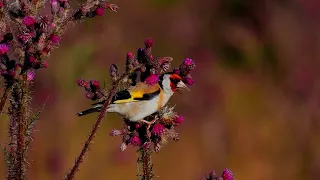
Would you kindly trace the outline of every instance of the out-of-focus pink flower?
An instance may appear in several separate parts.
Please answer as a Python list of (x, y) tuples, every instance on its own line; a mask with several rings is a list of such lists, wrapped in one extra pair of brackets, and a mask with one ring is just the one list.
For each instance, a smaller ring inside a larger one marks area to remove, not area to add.
[(149, 76), (145, 79), (145, 83), (149, 85), (153, 85), (157, 83), (158, 83), (159, 79), (159, 75), (155, 74), (153, 74)]
[(23, 24), (24, 24), (28, 27), (34, 25), (35, 23), (35, 19), (33, 17), (29, 16), (25, 16), (23, 20)]
[(130, 139), (130, 144), (131, 144), (135, 146), (137, 146), (141, 144), (141, 141), (139, 137), (135, 135), (133, 135)]
[(145, 47), (148, 48), (152, 47), (153, 43), (154, 43), (152, 39), (150, 38), (148, 38), (145, 42)]
[(95, 10), (96, 15), (101, 16), (104, 14), (104, 8), (100, 7)]
[(58, 44), (60, 41), (61, 40), (60, 36), (59, 36), (55, 34), (51, 35), (50, 39), (54, 44)]
[(0, 45), (0, 55), (3, 55), (7, 53), (8, 51), (8, 45), (3, 43), (1, 44)]
[(174, 120), (174, 122), (177, 124), (175, 125), (179, 125), (184, 121), (184, 117), (180, 115), (178, 115)]
[(4, 4), (2, 3), (4, 2), (0, 2), (0, 8), (2, 8)]
[(34, 71), (29, 70), (27, 73), (27, 81), (32, 81), (34, 79), (35, 75)]
[(223, 180), (234, 180), (234, 177), (230, 169), (224, 169), (222, 175)]
[(155, 134), (153, 135), (161, 136), (163, 134), (165, 126), (164, 128), (164, 125), (157, 123), (158, 124), (154, 124), (154, 126), (152, 128), (151, 133)]

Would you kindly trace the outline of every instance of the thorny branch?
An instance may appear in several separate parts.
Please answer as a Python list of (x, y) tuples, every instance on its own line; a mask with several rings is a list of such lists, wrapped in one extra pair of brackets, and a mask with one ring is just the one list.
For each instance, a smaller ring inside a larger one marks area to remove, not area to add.
[(110, 104), (112, 98), (115, 94), (117, 90), (119, 85), (130, 73), (123, 73), (113, 84), (111, 89), (109, 91), (108, 95), (101, 111), (98, 116), (97, 120), (93, 127), (91, 132), (82, 149), (77, 159), (76, 160), (74, 165), (70, 171), (66, 176), (65, 180), (71, 180), (75, 179), (75, 175), (76, 173), (79, 169), (80, 164), (82, 163), (85, 156), (90, 148), (90, 146), (99, 128), (102, 121), (105, 116), (107, 109)]

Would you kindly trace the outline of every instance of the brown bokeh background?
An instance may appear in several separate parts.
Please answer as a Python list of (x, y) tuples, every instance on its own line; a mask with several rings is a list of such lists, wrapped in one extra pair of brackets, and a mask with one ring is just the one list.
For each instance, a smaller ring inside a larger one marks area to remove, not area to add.
[[(37, 124), (29, 159), (31, 165), (28, 172), (28, 180), (52, 180), (61, 179), (72, 165), (95, 121), (96, 115), (79, 118), (75, 116), (76, 112), (88, 107), (91, 102), (84, 97), (84, 91), (75, 84), (77, 78), (105, 80), (108, 76), (109, 65), (113, 63), (123, 66), (126, 53), (142, 46), (145, 39), (151, 36), (155, 42), (153, 54), (159, 56), (172, 56), (176, 67), (186, 56), (196, 60), (197, 67), (193, 74), (196, 83), (191, 92), (175, 95), (171, 100), (171, 104), (177, 104), (176, 111), (185, 116), (185, 122), (177, 130), (180, 134), (180, 141), (171, 143), (162, 148), (161, 152), (153, 156), (154, 170), (159, 179), (166, 180), (179, 179), (190, 180), (199, 179), (215, 168), (219, 173), (226, 167), (231, 169), (238, 180), (303, 179), (319, 179), (320, 171), (320, 80), (320, 50), (320, 3), (316, 0), (206, 0), (199, 1), (189, 0), (144, 0), (128, 1), (118, 0), (113, 2), (120, 6), (119, 13), (105, 12), (104, 16), (88, 20), (69, 29), (62, 41), (60, 48), (53, 51), (49, 60), (49, 68), (41, 70), (37, 73), (32, 102), (34, 110), (42, 108), (42, 104), (46, 102), (46, 106)], [(77, 176), (78, 180), (136, 179), (136, 163), (137, 155), (134, 148), (129, 148), (123, 152), (119, 152), (120, 138), (113, 138), (108, 135), (113, 128), (121, 128), (122, 122), (118, 116), (110, 114), (103, 123), (90, 151)], [(8, 118), (2, 114), (0, 124), (0, 142), (2, 148), (7, 141)], [(4, 164), (0, 162), (0, 179), (5, 179), (6, 170)], [(3, 162), (3, 154), (0, 154), (0, 161)]]

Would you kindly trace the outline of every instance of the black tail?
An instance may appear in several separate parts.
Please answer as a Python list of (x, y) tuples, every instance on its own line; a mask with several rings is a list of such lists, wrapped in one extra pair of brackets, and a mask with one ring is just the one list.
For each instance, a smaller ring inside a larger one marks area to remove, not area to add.
[(99, 112), (101, 109), (101, 107), (95, 107), (88, 109), (81, 112), (77, 113), (78, 116), (81, 116), (96, 112)]

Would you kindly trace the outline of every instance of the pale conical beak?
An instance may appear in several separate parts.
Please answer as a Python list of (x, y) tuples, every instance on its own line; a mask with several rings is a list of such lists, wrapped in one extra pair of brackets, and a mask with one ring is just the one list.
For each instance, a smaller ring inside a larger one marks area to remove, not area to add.
[(187, 86), (186, 84), (181, 81), (177, 83), (177, 88), (182, 89), (186, 89), (187, 91), (191, 91)]

